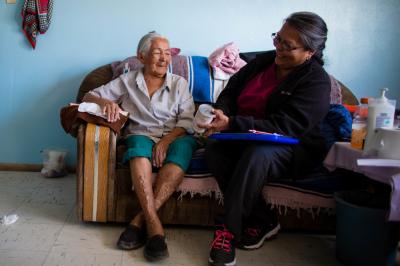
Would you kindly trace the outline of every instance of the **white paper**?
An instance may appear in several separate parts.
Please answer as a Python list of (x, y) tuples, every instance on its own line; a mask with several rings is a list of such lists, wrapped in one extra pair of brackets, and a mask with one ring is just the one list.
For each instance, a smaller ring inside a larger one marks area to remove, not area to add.
[(388, 159), (358, 159), (357, 162), (358, 166), (373, 166), (390, 167), (400, 167), (400, 160)]

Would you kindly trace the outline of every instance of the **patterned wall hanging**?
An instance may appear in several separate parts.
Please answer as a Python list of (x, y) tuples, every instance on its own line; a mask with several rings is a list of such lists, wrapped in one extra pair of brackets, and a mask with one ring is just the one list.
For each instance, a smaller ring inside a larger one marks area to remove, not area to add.
[(43, 34), (47, 31), (50, 25), (53, 6), (53, 0), (25, 0), (22, 9), (21, 13), (22, 17), (22, 25), (23, 31), (28, 40), (33, 48), (37, 47), (36, 46), (36, 41), (38, 33)]

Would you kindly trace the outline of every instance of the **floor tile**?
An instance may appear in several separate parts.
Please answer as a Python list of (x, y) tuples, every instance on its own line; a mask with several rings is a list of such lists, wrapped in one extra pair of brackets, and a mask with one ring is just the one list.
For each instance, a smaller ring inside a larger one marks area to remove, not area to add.
[(242, 250), (238, 249), (236, 250), (237, 262), (238, 265), (242, 265), (261, 266), (274, 266), (274, 265), (267, 255), (265, 251), (266, 247), (262, 247), (262, 248), (255, 250), (250, 250), (252, 251), (246, 250)]
[(12, 195), (8, 196), (4, 195), (0, 195), (0, 216), (7, 215), (15, 213), (17, 209), (21, 206), (24, 201), (24, 199), (22, 198), (15, 197)]
[(21, 172), (3, 171), (1, 172), (0, 173), (0, 181), (2, 185), (1, 187), (0, 185), (0, 191), (3, 189), (18, 188), (22, 190), (27, 189), (33, 189), (37, 187), (46, 180), (37, 172)]
[(8, 174), (8, 172), (0, 172), (0, 197), (18, 199), (18, 200), (25, 199), (30, 197), (34, 189), (38, 187), (43, 181), (42, 177), (36, 175), (30, 176), (23, 173), (14, 173)]
[(47, 204), (63, 205), (70, 204), (75, 204), (76, 200), (76, 195), (73, 188), (69, 187), (57, 186), (41, 186), (32, 191), (31, 198), (27, 201), (28, 203)]
[[(57, 265), (63, 266), (116, 265), (132, 266), (149, 265), (143, 255), (143, 248), (133, 251), (122, 251), (117, 249), (116, 242), (124, 227), (124, 224), (116, 224), (86, 223), (78, 221), (76, 213), (76, 175), (71, 175), (61, 178), (50, 179), (41, 177), (40, 173), (20, 172), (0, 172), (0, 215), (13, 212), (21, 216), (17, 222), (9, 226), (0, 226), (0, 265), (52, 266)], [(286, 233), (280, 233), (278, 238), (267, 242), (259, 249), (254, 251), (237, 250), (237, 265), (264, 266), (291, 266), (306, 265), (310, 266), (323, 265), (333, 266), (341, 264), (335, 259), (335, 238), (331, 236), (326, 236)], [(204, 266), (208, 265), (209, 248), (214, 231), (210, 228), (196, 227), (166, 226), (165, 230), (170, 257), (163, 261), (150, 265)]]
[(187, 254), (184, 249), (179, 252), (170, 250), (169, 251), (169, 257), (161, 261), (149, 263), (144, 257), (143, 252), (143, 248), (132, 251), (124, 251), (122, 258), (122, 266), (129, 266), (133, 265), (138, 266), (159, 265), (178, 266), (204, 266), (208, 265), (208, 257), (202, 257), (194, 255)]
[(35, 224), (21, 223), (18, 221), (12, 225), (6, 226), (0, 226), (0, 250), (8, 249), (9, 250), (19, 250), (42, 251), (49, 251), (55, 242), (61, 229), (63, 225), (43, 224)]
[(37, 188), (41, 190), (46, 189), (53, 189), (57, 190), (61, 189), (63, 191), (69, 192), (70, 195), (75, 197), (76, 195), (76, 176), (74, 175), (67, 175), (67, 176), (56, 178), (45, 178), (43, 182), (36, 187)]
[(167, 227), (165, 231), (166, 233), (166, 239), (170, 250), (180, 253), (183, 251), (190, 256), (195, 255), (207, 257), (208, 255), (210, 244), (212, 240), (213, 232), (211, 229), (199, 228), (189, 228)]
[(15, 213), (19, 215), (19, 221), (22, 223), (31, 223), (54, 224), (61, 224), (65, 223), (75, 205), (71, 204), (66, 204), (62, 205), (54, 204), (49, 204), (27, 203), (23, 203), (20, 207), (15, 210)]
[(24, 265), (29, 266), (41, 266), (43, 263), (46, 257), (48, 252), (28, 251), (5, 250), (0, 250), (0, 265), (5, 266), (20, 266)]
[(335, 258), (334, 248), (328, 246), (327, 242), (322, 240), (322, 236), (305, 235), (281, 233), (276, 240), (267, 241), (264, 246), (265, 252), (270, 260), (275, 265), (297, 264), (304, 265), (308, 264), (323, 265), (340, 265)]
[(117, 249), (116, 242), (120, 234), (123, 230), (123, 226), (113, 226), (108, 224), (80, 223), (82, 224), (65, 225), (53, 247), (52, 251), (86, 251), (91, 253), (120, 255), (122, 251)]
[(48, 256), (43, 266), (56, 266), (54, 265), (61, 266), (122, 266), (122, 254), (119, 255), (101, 254), (83, 252), (67, 251), (52, 251)]
[(72, 209), (67, 218), (66, 223), (66, 224), (71, 225), (78, 225), (84, 223), (78, 220), (78, 215), (77, 208), (76, 204), (74, 204)]

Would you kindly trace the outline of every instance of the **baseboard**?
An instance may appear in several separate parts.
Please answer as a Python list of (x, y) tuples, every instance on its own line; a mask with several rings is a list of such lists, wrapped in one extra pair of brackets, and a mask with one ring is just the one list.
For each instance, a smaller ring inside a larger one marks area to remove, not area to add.
[[(42, 164), (27, 164), (9, 163), (0, 163), (0, 171), (21, 171), (36, 172), (40, 172), (43, 166)], [(76, 167), (74, 166), (67, 166), (67, 171), (70, 173), (76, 173)]]

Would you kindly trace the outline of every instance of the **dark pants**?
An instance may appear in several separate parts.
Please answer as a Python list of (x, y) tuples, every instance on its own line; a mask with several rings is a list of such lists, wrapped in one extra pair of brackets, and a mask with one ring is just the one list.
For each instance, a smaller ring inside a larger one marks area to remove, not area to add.
[(258, 223), (268, 223), (271, 218), (271, 210), (267, 206), (261, 194), (263, 188), (267, 181), (280, 178), (288, 175), (292, 161), (293, 155), (293, 146), (287, 145), (279, 145), (263, 142), (216, 141), (208, 144), (206, 148), (206, 160), (209, 168), (215, 177), (224, 196), (224, 212), (222, 216), (217, 218), (216, 222), (225, 224), (229, 230), (234, 234), (236, 239), (240, 239), (243, 224), (251, 223), (255, 221)]

